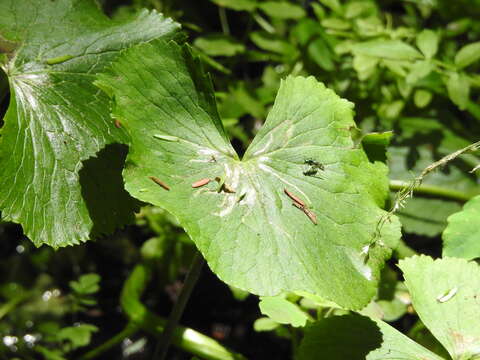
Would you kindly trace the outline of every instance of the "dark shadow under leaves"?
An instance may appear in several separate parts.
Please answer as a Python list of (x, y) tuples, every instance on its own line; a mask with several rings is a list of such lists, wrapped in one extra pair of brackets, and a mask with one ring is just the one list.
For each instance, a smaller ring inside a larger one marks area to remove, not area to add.
[(91, 237), (108, 234), (112, 233), (115, 229), (134, 222), (134, 212), (138, 211), (142, 203), (131, 197), (124, 187), (122, 172), (128, 151), (128, 147), (120, 144), (111, 144), (102, 149), (96, 156), (84, 161), (83, 166), (79, 173), (82, 195), (87, 205), (89, 213), (94, 225), (91, 231)]
[(355, 314), (350, 315), (336, 316), (320, 320), (307, 329), (305, 337), (301, 343), (299, 360), (306, 360), (310, 359), (323, 360), (365, 360), (369, 353), (381, 347), (383, 339), (382, 333), (375, 322), (366, 317)]

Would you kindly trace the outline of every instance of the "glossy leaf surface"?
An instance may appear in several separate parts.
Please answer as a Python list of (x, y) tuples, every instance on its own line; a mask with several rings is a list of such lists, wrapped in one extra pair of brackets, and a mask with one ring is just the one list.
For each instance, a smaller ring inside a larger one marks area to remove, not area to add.
[[(174, 43), (160, 41), (129, 49), (96, 84), (115, 97), (114, 116), (122, 121), (132, 138), (131, 148), (124, 174), (127, 190), (138, 199), (162, 206), (177, 217), (205, 257), (213, 271), (223, 280), (231, 285), (261, 295), (270, 296), (286, 291), (302, 290), (318, 294), (348, 308), (362, 308), (375, 293), (379, 270), (399, 236), (397, 219), (384, 227), (381, 236), (375, 239), (378, 221), (385, 212), (381, 210), (387, 191), (386, 166), (380, 163), (371, 164), (362, 149), (354, 147), (349, 128), (353, 126), (352, 105), (312, 78), (291, 77), (283, 81), (274, 105), (265, 123), (241, 160), (231, 146), (217, 114), (211, 84), (189, 52)], [(192, 188), (192, 184), (206, 177), (212, 181), (202, 187)]]
[[(137, 43), (160, 37), (171, 37), (178, 25), (156, 13), (144, 11), (134, 18), (122, 23), (112, 21), (100, 11), (94, 1), (63, 0), (59, 1), (27, 1), (5, 0), (0, 3), (0, 36), (2, 40), (2, 50), (7, 52), (7, 61), (1, 65), (9, 80), (11, 97), (0, 142), (0, 208), (4, 219), (20, 223), (25, 233), (36, 245), (47, 244), (57, 247), (81, 243), (95, 234), (111, 232), (117, 227), (133, 220), (133, 214), (136, 204), (123, 189), (119, 175), (123, 165), (121, 149), (112, 148), (93, 158), (105, 145), (117, 142), (128, 142), (123, 130), (114, 126), (114, 121), (109, 117), (108, 98), (92, 84), (96, 73), (113, 60), (121, 50)], [(83, 167), (85, 180), (82, 184), (80, 171)], [(92, 157), (87, 170), (83, 162)]]
[(406, 284), (411, 294), (413, 305), (423, 323), (447, 350), (454, 359), (480, 359), (480, 324), (478, 320), (478, 312), (480, 280), (480, 268), (476, 263), (456, 258), (433, 259), (427, 256), (415, 256), (401, 261), (399, 265), (404, 274)]

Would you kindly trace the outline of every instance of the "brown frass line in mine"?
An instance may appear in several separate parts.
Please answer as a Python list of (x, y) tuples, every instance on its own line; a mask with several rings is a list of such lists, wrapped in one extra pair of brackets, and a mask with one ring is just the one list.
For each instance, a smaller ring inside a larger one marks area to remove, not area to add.
[[(300, 203), (295, 200), (292, 204), (294, 206), (303, 211), (312, 222), (315, 225), (317, 225), (317, 218), (315, 214), (309, 209), (308, 208), (305, 204), (301, 203)], [(285, 191), (289, 197), (291, 197), (287, 192), (286, 188)]]
[(317, 225), (317, 218), (315, 214), (309, 209), (305, 207), (304, 206), (303, 211), (309, 218), (312, 222), (313, 224)]
[(169, 186), (167, 185), (162, 181), (158, 178), (154, 176), (149, 176), (149, 180), (150, 179), (157, 184), (163, 188), (168, 191), (170, 190)]
[(195, 182), (191, 185), (193, 187), (191, 188), (196, 188), (201, 187), (208, 184), (211, 180), (212, 179), (206, 178), (199, 180)]
[(292, 205), (303, 211), (304, 210), (304, 206), (301, 205), (295, 202), (293, 203), (292, 204)]
[(304, 206), (302, 206), (299, 204), (295, 202), (291, 204), (293, 205), (304, 212), (307, 217), (311, 220), (314, 225), (317, 225), (317, 218), (316, 216), (311, 210)]
[(293, 194), (285, 188), (284, 191), (286, 195), (290, 197), (293, 201), (303, 207), (307, 206), (306, 205), (302, 200)]

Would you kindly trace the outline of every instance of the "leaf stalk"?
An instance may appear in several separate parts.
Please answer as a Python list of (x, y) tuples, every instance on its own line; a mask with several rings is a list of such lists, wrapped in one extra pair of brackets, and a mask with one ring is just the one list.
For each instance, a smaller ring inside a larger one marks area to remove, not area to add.
[[(120, 301), (123, 310), (131, 322), (135, 323), (143, 330), (155, 336), (161, 335), (165, 328), (166, 320), (151, 311), (141, 302), (141, 298), (151, 278), (153, 264), (149, 263), (141, 263), (136, 266), (124, 284)], [(174, 330), (172, 343), (181, 349), (205, 360), (245, 360), (245, 357), (226, 348), (215, 340), (205, 335), (190, 328), (178, 325)]]
[(174, 331), (184, 311), (186, 305), (191, 295), (193, 289), (199, 278), (203, 266), (205, 262), (200, 252), (197, 250), (194, 256), (193, 261), (187, 274), (181, 293), (174, 306), (167, 322), (162, 337), (157, 345), (153, 359), (165, 360), (166, 356), (174, 335)]

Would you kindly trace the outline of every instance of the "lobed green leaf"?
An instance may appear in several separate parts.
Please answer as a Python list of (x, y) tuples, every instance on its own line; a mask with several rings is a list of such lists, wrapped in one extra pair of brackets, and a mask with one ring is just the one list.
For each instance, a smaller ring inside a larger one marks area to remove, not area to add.
[[(124, 174), (127, 190), (138, 199), (161, 206), (176, 216), (218, 276), (230, 285), (264, 296), (273, 296), (285, 291), (302, 290), (318, 294), (347, 308), (362, 308), (375, 294), (380, 267), (399, 237), (398, 223), (395, 218), (378, 233), (377, 225), (384, 212), (382, 208), (388, 190), (385, 165), (379, 163), (371, 164), (363, 151), (354, 146), (349, 129), (354, 126), (351, 104), (339, 97), (312, 78), (291, 77), (283, 81), (274, 105), (265, 123), (241, 160), (230, 145), (216, 110), (211, 84), (189, 52), (172, 42), (157, 41), (127, 50), (106, 74), (100, 76), (97, 85), (114, 95), (113, 115), (123, 123), (133, 139)], [(285, 193), (285, 189), (296, 195), (305, 206), (294, 207), (294, 200)], [(191, 185), (202, 179), (210, 179), (209, 183), (197, 188)], [(162, 140), (157, 134), (177, 137), (175, 142)], [(317, 166), (308, 165), (308, 159), (315, 159)]]

